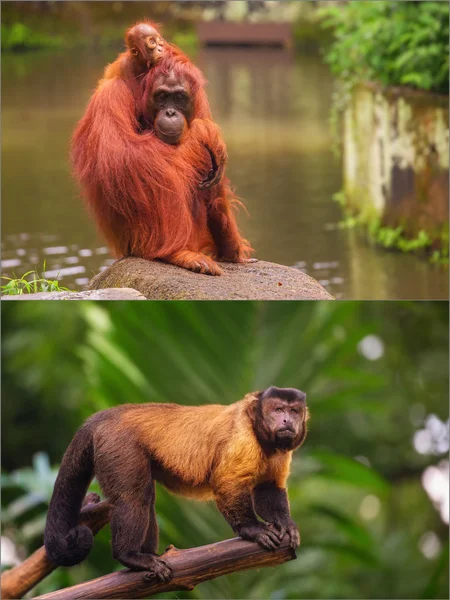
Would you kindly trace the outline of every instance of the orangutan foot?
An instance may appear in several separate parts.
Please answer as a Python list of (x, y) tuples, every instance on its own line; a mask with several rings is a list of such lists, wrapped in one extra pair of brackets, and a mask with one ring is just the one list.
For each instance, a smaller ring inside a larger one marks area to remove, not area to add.
[(164, 260), (167, 262), (198, 273), (218, 276), (223, 274), (222, 270), (216, 262), (210, 257), (200, 252), (188, 251), (181, 251)]

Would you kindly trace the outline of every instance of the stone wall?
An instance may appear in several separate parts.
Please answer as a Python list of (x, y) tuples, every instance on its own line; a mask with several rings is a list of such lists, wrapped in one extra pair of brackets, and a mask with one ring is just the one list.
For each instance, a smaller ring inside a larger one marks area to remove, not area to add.
[(344, 189), (347, 206), (368, 220), (380, 217), (383, 225), (391, 227), (403, 226), (406, 237), (416, 237), (420, 230), (425, 230), (436, 246), (448, 230), (449, 156), (449, 120), (448, 97), (402, 88), (388, 88), (384, 90), (374, 84), (366, 84), (355, 89), (344, 117)]

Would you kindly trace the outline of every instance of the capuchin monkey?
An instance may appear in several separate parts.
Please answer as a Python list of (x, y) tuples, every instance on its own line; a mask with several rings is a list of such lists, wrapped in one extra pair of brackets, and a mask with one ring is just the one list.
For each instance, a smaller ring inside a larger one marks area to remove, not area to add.
[(63, 458), (50, 503), (44, 537), (46, 551), (50, 562), (62, 566), (73, 566), (85, 559), (93, 545), (93, 534), (87, 526), (78, 524), (79, 513), (89, 484), (95, 475), (111, 507), (112, 550), (114, 558), (130, 569), (147, 571), (149, 576), (165, 583), (172, 578), (172, 571), (166, 562), (157, 556), (158, 532), (155, 510), (155, 481), (162, 483), (170, 492), (199, 500), (215, 500), (219, 509), (236, 534), (269, 550), (276, 549), (287, 532), (292, 549), (299, 545), (299, 532), (290, 515), (286, 486), (293, 452), (306, 438), (308, 414), (305, 393), (296, 389), (271, 387), (263, 391), (249, 393), (242, 400), (230, 405), (181, 406), (174, 404), (126, 404), (99, 412), (90, 417), (75, 435)]

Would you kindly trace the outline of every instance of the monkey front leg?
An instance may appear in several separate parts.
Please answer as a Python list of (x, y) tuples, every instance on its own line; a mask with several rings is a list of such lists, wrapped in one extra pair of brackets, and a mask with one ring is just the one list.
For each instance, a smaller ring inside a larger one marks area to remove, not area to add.
[(277, 487), (275, 482), (265, 482), (255, 487), (253, 494), (255, 509), (258, 515), (267, 522), (272, 523), (282, 535), (288, 533), (290, 540), (290, 546), (294, 549), (300, 545), (300, 537), (298, 529), (296, 525), (290, 516), (289, 504), (286, 489)]
[(250, 489), (239, 489), (216, 492), (216, 502), (219, 509), (234, 531), (243, 539), (256, 542), (264, 548), (271, 550), (275, 549), (281, 544), (282, 535), (277, 531), (265, 524), (258, 521), (253, 506), (252, 498)]

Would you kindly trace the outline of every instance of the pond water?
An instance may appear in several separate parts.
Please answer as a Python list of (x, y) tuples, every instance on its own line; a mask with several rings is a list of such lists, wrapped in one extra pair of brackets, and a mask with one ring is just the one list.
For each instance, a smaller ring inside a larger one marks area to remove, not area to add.
[[(341, 209), (331, 198), (342, 186), (341, 163), (333, 154), (329, 118), (333, 80), (318, 54), (309, 52), (294, 55), (286, 51), (235, 49), (204, 49), (196, 59), (209, 81), (208, 92), (214, 116), (222, 127), (230, 157), (228, 173), (250, 214), (240, 213), (240, 227), (255, 249), (258, 258), (296, 267), (316, 278), (338, 299), (443, 299), (448, 297), (448, 272), (414, 256), (390, 253), (371, 247), (357, 232), (340, 229)], [(109, 252), (83, 207), (77, 187), (71, 177), (68, 161), (69, 140), (74, 126), (80, 117), (106, 63), (113, 60), (118, 52), (67, 52), (52, 54), (2, 55), (2, 271), (5, 276), (21, 275), (35, 267), (49, 278), (59, 277), (62, 286), (78, 289), (101, 269), (112, 262)]]

